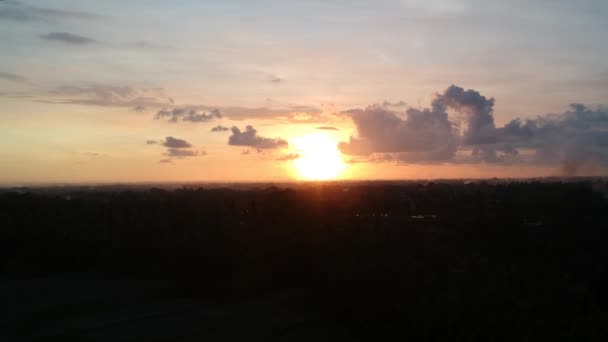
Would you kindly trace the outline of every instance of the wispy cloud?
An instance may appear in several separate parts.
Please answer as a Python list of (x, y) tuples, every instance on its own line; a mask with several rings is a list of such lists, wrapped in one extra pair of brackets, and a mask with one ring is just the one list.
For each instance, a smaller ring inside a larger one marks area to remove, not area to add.
[(88, 20), (98, 19), (102, 16), (93, 13), (80, 11), (75, 11), (45, 7), (30, 6), (21, 2), (12, 0), (8, 0), (4, 1), (0, 1), (0, 20), (7, 20), (20, 22), (37, 21), (48, 21), (65, 19)]
[(69, 104), (86, 105), (108, 107), (129, 107), (133, 108), (137, 111), (143, 111), (148, 107), (159, 107), (173, 103), (169, 97), (164, 94), (164, 89), (156, 87), (141, 87), (126, 85), (91, 84), (89, 85), (67, 86), (61, 86), (46, 90), (31, 93), (32, 98), (39, 102), (59, 104)]
[(210, 129), (211, 132), (222, 132), (230, 130), (228, 129), (230, 128), (223, 126), (219, 125)]
[(292, 153), (276, 158), (277, 161), (287, 161), (299, 159), (301, 157), (299, 154), (295, 153)]
[[(54, 104), (67, 104), (109, 107), (125, 107), (137, 112), (155, 111), (154, 118), (171, 123), (183, 122), (188, 123), (203, 123), (222, 118), (238, 121), (249, 119), (273, 120), (288, 123), (325, 123), (335, 121), (338, 117), (334, 114), (327, 114), (317, 107), (298, 105), (274, 105), (266, 107), (213, 106), (204, 104), (176, 104), (172, 97), (167, 94), (165, 88), (122, 84), (114, 84), (87, 83), (81, 84), (56, 86), (47, 88), (31, 89), (27, 91), (0, 93), (0, 96), (27, 99), (33, 101)], [(0, 77), (13, 81), (25, 80), (18, 75), (7, 72), (0, 74)]]
[(205, 106), (185, 106), (171, 109), (163, 109), (157, 112), (155, 119), (165, 120), (169, 122), (175, 123), (180, 121), (196, 123), (207, 122), (215, 118), (221, 118), (222, 116), (219, 110), (214, 108), (210, 109)]
[(27, 78), (23, 76), (13, 73), (0, 71), (0, 79), (9, 81), (17, 83), (27, 83), (29, 82)]
[(41, 39), (58, 42), (68, 45), (78, 46), (87, 45), (93, 44), (98, 42), (96, 40), (91, 38), (67, 32), (52, 32), (48, 33), (39, 35)]
[(283, 78), (273, 75), (271, 75), (269, 80), (270, 80), (271, 83), (281, 83), (285, 80)]

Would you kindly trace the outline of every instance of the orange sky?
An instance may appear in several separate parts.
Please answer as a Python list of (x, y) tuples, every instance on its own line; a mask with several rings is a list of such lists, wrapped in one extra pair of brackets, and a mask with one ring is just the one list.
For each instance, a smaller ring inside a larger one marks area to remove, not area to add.
[(295, 1), (246, 2), (192, 1), (142, 3), (117, 1), (89, 2), (54, 0), (43, 3), (26, 0), (0, 3), (0, 184), (24, 184), (34, 182), (262, 181), (314, 179), (387, 179), (523, 177), (565, 175), (605, 175), (608, 168), (608, 109), (608, 46), (597, 43), (607, 34), (608, 3), (594, 0), (557, 6), (545, 1), (518, 4), (490, 0), (479, 6), (475, 0), (449, 1), (387, 0), (372, 3)]

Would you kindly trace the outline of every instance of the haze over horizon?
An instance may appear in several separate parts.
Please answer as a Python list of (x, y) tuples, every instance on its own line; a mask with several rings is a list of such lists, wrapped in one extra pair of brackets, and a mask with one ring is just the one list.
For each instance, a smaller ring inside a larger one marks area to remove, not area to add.
[(601, 43), (608, 32), (608, 2), (602, 0), (568, 1), (387, 0), (374, 2), (333, 0), (245, 1), (26, 1), (6, 0), (0, 3), (0, 184), (48, 182), (124, 182), (346, 180), (576, 176), (608, 175), (608, 45)]

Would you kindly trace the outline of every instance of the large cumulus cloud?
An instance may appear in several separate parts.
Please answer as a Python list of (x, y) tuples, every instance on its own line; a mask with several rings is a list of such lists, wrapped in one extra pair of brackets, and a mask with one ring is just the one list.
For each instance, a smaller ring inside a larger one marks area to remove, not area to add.
[[(608, 169), (608, 110), (604, 107), (591, 108), (581, 104), (574, 104), (563, 113), (542, 115), (532, 119), (515, 119), (501, 127), (496, 127), (494, 117), (494, 98), (487, 97), (475, 90), (452, 85), (441, 93), (435, 94), (430, 108), (421, 109), (410, 108), (402, 112), (386, 106), (378, 105), (347, 111), (357, 129), (357, 136), (338, 146), (344, 154), (369, 156), (369, 160), (398, 160), (403, 162), (498, 163), (518, 163), (559, 166), (563, 174), (574, 175), (586, 167)], [(451, 119), (448, 114), (449, 109), (460, 115)]]
[(463, 143), (470, 145), (482, 145), (496, 142), (495, 133), (495, 126), (493, 114), (494, 98), (487, 98), (476, 91), (472, 89), (466, 90), (458, 86), (452, 85), (442, 94), (437, 95), (433, 103), (433, 108), (438, 107), (444, 111), (448, 107), (453, 109), (465, 115), (465, 119), (467, 124), (467, 129), (464, 135)]
[(353, 155), (365, 155), (373, 153), (400, 153), (401, 158), (411, 161), (446, 160), (452, 158), (458, 148), (458, 137), (454, 126), (448, 119), (448, 115), (441, 103), (434, 103), (433, 108), (421, 110), (412, 108), (407, 110), (404, 117), (382, 106), (372, 106), (365, 109), (352, 110), (348, 112), (357, 128), (358, 137), (351, 137), (349, 142), (340, 143), (339, 148), (343, 153)]

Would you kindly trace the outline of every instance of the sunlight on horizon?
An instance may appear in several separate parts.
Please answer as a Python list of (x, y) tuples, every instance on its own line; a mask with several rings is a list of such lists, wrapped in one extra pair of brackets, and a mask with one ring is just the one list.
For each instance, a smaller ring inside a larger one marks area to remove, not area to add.
[(339, 178), (343, 173), (346, 167), (341, 154), (337, 147), (338, 141), (327, 134), (323, 133), (315, 133), (297, 137), (293, 139), (293, 143), (300, 158), (295, 159), (292, 163), (297, 177), (308, 180), (331, 180)]

